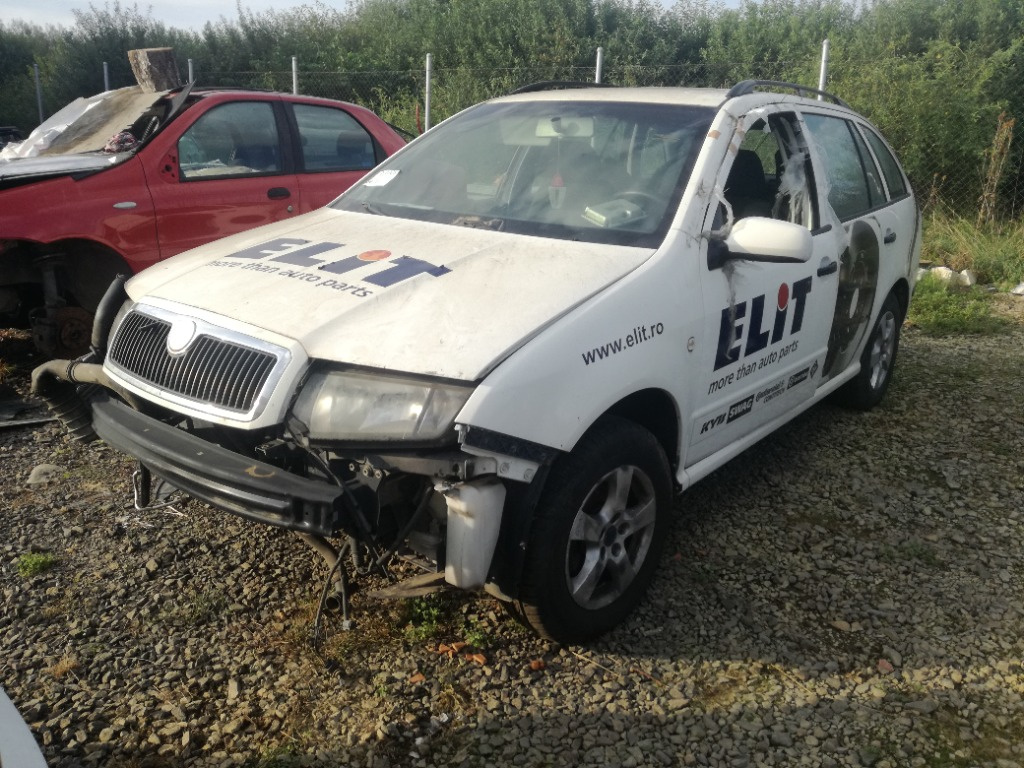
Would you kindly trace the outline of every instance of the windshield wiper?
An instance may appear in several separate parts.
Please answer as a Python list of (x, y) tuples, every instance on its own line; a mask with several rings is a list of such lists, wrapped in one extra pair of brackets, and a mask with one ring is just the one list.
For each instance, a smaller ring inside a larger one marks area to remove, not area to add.
[(505, 219), (498, 217), (487, 217), (476, 215), (459, 215), (451, 220), (451, 224), (468, 228), (483, 229), (494, 231), (502, 231), (505, 226)]

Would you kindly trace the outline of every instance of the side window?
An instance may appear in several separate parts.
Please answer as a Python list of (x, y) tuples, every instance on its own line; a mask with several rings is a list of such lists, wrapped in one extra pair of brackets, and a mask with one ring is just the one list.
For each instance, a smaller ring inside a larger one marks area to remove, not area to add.
[(862, 130), (878, 161), (889, 192), (889, 199), (896, 199), (907, 195), (907, 189), (903, 175), (895, 158), (882, 140), (874, 131), (862, 126)]
[(351, 115), (340, 109), (310, 105), (296, 104), (293, 108), (300, 137), (304, 167), (307, 172), (330, 171), (365, 170), (372, 168), (376, 163), (373, 141), (368, 132)]
[[(829, 185), (828, 201), (842, 221), (854, 218), (885, 200), (871, 160), (867, 155), (862, 141), (855, 135), (849, 122), (838, 117), (810, 114), (805, 114), (805, 122), (821, 150), (821, 159), (825, 163)], [(873, 171), (868, 175), (867, 168)]]
[(725, 182), (724, 191), (736, 219), (752, 216), (769, 217), (796, 223), (811, 229), (816, 228), (818, 220), (815, 202), (813, 178), (807, 150), (795, 114), (784, 113), (755, 121), (744, 134)]
[(215, 177), (265, 175), (281, 172), (278, 132), (272, 105), (265, 102), (236, 102), (218, 106), (201, 116), (179, 139), (178, 148), (181, 176), (185, 181)]

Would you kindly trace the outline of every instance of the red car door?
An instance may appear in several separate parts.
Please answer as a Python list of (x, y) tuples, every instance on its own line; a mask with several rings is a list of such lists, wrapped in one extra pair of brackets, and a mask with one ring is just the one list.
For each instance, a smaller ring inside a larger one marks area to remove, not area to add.
[(248, 98), (233, 95), (231, 102), (213, 98), (200, 101), (171, 126), (183, 126), (159, 147), (150, 147), (147, 175), (154, 205), (161, 258), (165, 258), (215, 239), (286, 218), (301, 210), (300, 190), (294, 170), (286, 119), (280, 99), (264, 94)]

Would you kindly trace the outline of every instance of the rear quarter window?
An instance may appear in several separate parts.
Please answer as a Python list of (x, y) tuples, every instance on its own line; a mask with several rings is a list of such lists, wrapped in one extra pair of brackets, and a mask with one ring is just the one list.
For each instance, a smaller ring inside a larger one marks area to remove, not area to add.
[(888, 189), (889, 200), (905, 196), (908, 190), (902, 173), (898, 163), (884, 142), (873, 130), (862, 126), (862, 130), (879, 164)]

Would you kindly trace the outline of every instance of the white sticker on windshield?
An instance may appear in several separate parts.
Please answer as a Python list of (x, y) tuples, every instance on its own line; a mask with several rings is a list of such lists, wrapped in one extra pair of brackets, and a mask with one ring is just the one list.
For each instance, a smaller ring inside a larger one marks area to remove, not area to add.
[(387, 184), (391, 181), (399, 174), (400, 170), (382, 170), (371, 177), (365, 184), (365, 186), (372, 187), (388, 185)]

